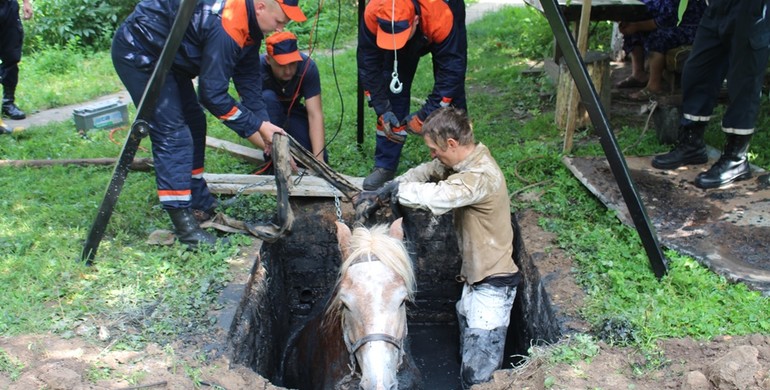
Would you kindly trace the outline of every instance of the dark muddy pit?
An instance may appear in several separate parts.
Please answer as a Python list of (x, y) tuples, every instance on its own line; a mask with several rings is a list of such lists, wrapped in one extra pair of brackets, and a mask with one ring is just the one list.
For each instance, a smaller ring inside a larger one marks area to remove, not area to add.
[[(244, 364), (279, 386), (283, 383), (282, 372), (290, 362), (284, 362), (284, 350), (292, 336), (316, 313), (323, 310), (336, 278), (341, 259), (336, 241), (335, 210), (332, 201), (320, 199), (292, 199), (292, 206), (296, 219), (289, 235), (271, 244), (264, 244), (231, 326), (228, 345), (234, 363)], [(417, 290), (414, 303), (407, 308), (412, 355), (421, 371), (425, 388), (457, 389), (459, 384), (458, 336), (455, 307), (462, 286), (454, 279), (460, 268), (460, 261), (450, 215), (435, 217), (426, 212), (411, 210), (403, 213), (407, 247), (411, 254), (417, 275)], [(560, 335), (559, 325), (537, 271), (523, 246), (521, 235), (516, 233), (514, 261), (518, 264), (524, 276), (511, 314), (511, 324), (507, 338), (504, 366), (510, 368), (514, 358), (525, 354), (532, 343), (556, 341)], [(353, 213), (348, 204), (343, 204), (343, 219), (350, 221)], [(519, 230), (516, 218), (511, 216), (515, 231)]]
[[(770, 294), (770, 190), (754, 178), (733, 184), (720, 189), (702, 190), (692, 184), (696, 175), (710, 166), (714, 161), (695, 167), (666, 171), (650, 168), (650, 157), (626, 157), (629, 173), (644, 204), (649, 218), (656, 229), (660, 244), (691, 256), (728, 280), (744, 282), (751, 288), (761, 291), (765, 296)], [(632, 226), (631, 219), (606, 159), (600, 158), (565, 158), (565, 163), (586, 186), (610, 208), (618, 211), (620, 220)], [(762, 172), (755, 172), (756, 177)]]

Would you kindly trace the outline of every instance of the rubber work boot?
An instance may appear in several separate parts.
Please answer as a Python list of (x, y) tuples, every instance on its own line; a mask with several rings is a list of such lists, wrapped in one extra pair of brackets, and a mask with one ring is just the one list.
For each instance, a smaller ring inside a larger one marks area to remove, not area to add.
[(198, 249), (202, 245), (206, 245), (212, 248), (216, 246), (217, 242), (216, 236), (201, 229), (198, 222), (190, 209), (166, 209), (174, 226), (174, 232), (178, 240), (192, 250)]
[(708, 157), (705, 143), (703, 138), (705, 131), (705, 123), (694, 125), (680, 127), (680, 134), (677, 143), (673, 149), (668, 153), (656, 156), (652, 159), (652, 167), (659, 169), (675, 169), (685, 165), (703, 164), (708, 161)]
[(463, 389), (469, 389), (475, 384), (483, 383), (492, 379), (493, 372), (502, 366), (507, 327), (499, 327), (494, 329), (489, 330), (474, 328), (465, 328), (463, 332), (461, 344), (462, 363), (461, 364), (461, 379)]
[(9, 99), (3, 99), (2, 108), (2, 114), (7, 117), (14, 120), (18, 120), (25, 119), (26, 115), (19, 107), (15, 105), (14, 101)]
[(387, 182), (394, 178), (394, 171), (389, 170), (384, 168), (376, 167), (371, 174), (367, 176), (363, 182), (363, 189), (367, 191), (371, 191), (376, 190), (383, 186)]
[(696, 186), (703, 189), (716, 188), (734, 181), (749, 179), (752, 175), (747, 156), (751, 135), (742, 135), (728, 134), (726, 144), (723, 152), (720, 158), (708, 171), (701, 173), (696, 177), (695, 182)]

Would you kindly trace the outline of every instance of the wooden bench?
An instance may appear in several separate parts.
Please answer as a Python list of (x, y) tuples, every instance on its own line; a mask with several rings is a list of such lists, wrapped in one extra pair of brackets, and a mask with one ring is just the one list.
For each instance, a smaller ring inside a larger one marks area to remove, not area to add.
[(691, 45), (684, 45), (686, 46), (681, 46), (668, 50), (665, 55), (664, 77), (670, 84), (670, 90), (672, 94), (677, 93), (681, 91), (681, 75), (686, 61), (691, 51), (692, 47)]

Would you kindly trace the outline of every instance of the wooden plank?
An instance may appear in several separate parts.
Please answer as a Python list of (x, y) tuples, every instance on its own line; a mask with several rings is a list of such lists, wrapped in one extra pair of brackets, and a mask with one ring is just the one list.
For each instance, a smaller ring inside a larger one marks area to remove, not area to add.
[[(0, 167), (43, 167), (59, 165), (77, 165), (81, 166), (98, 165), (114, 166), (117, 162), (117, 158), (92, 158), (90, 159), (66, 159), (44, 160), (0, 160)], [(129, 166), (129, 169), (135, 171), (150, 171), (153, 167), (153, 160), (150, 158), (135, 158)]]
[[(244, 194), (259, 193), (276, 195), (276, 186), (274, 176), (270, 175), (213, 174), (207, 173), (203, 175), (207, 182), (209, 190), (213, 193), (218, 194), (235, 194), (240, 193)], [(304, 175), (298, 184), (294, 184), (289, 190), (290, 196), (303, 197), (345, 197), (342, 193), (321, 178), (314, 176)], [(355, 177), (345, 176), (349, 181), (360, 188), (363, 183), (363, 178), (359, 177)], [(298, 177), (297, 175), (292, 175), (290, 179), (290, 183), (295, 183)]]
[(216, 149), (224, 151), (234, 156), (253, 163), (264, 163), (264, 153), (260, 150), (228, 141), (208, 136), (206, 138), (206, 146)]

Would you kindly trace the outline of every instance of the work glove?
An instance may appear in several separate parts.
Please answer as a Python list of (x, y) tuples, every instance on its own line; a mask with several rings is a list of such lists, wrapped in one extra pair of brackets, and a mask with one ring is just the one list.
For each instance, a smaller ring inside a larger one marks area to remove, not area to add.
[(376, 191), (378, 201), (383, 205), (387, 203), (397, 203), (398, 201), (397, 197), (399, 185), (398, 181), (393, 180), (388, 182)]
[(381, 132), (390, 140), (397, 143), (403, 144), (406, 137), (406, 132), (404, 126), (400, 123), (395, 114), (391, 111), (387, 111), (378, 118), (377, 127), (378, 132)]
[(396, 181), (390, 181), (376, 191), (364, 191), (354, 197), (353, 204), (356, 215), (356, 221), (362, 223), (373, 215), (378, 210), (389, 203), (392, 205), (398, 202), (397, 197), (399, 183)]
[(423, 121), (419, 117), (418, 113), (412, 113), (407, 116), (404, 120), (406, 127), (406, 131), (411, 134), (418, 135), (422, 135), (422, 131)]

